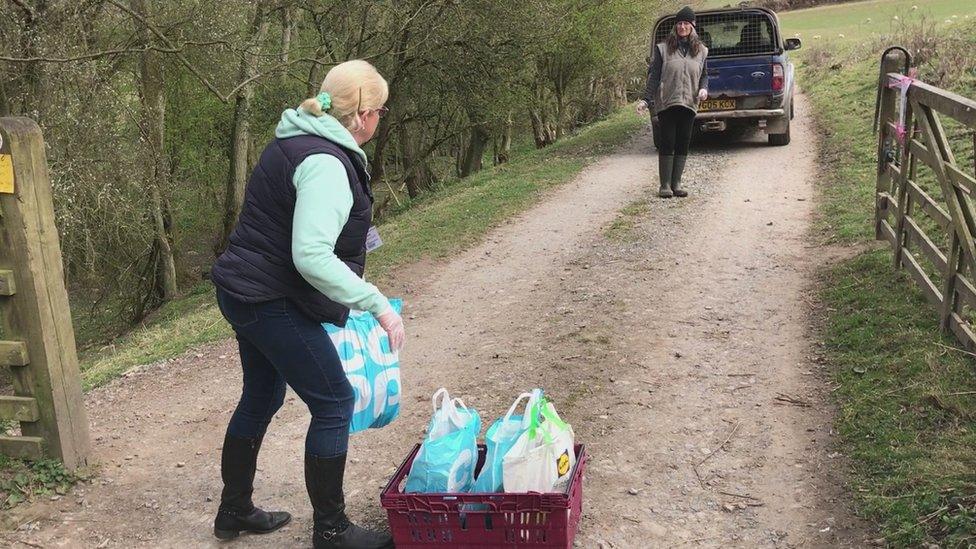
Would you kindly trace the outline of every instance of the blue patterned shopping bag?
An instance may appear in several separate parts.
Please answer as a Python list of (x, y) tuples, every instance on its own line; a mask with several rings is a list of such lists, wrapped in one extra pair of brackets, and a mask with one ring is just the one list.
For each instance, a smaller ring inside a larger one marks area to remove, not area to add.
[[(373, 428), (381, 428), (392, 422), (399, 414), (401, 386), (398, 352), (391, 351), (388, 336), (371, 313), (361, 311), (352, 311), (344, 329), (330, 324), (322, 324), (335, 346), (348, 379), (355, 392), (355, 405), (349, 432), (354, 433)], [(403, 301), (393, 298), (390, 302), (394, 310), (400, 313)]]

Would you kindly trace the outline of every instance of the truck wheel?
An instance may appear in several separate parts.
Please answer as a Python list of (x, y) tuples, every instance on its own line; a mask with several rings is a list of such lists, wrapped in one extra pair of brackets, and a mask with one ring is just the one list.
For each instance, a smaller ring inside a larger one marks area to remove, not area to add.
[(768, 143), (773, 146), (784, 146), (790, 144), (790, 125), (787, 121), (786, 132), (779, 134), (768, 134)]

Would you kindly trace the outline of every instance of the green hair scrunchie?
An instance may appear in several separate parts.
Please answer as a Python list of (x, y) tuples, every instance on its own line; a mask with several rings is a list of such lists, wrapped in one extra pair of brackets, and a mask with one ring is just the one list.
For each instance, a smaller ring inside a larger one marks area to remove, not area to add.
[(331, 107), (331, 95), (326, 92), (320, 92), (316, 97), (320, 103), (323, 111), (328, 111)]

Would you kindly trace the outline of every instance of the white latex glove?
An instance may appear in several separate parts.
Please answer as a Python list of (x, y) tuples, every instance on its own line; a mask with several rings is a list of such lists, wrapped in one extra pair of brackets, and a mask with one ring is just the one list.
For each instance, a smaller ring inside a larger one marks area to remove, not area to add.
[(381, 326), (389, 337), (391, 350), (398, 352), (402, 349), (405, 339), (405, 332), (403, 322), (401, 317), (393, 308), (389, 308), (386, 312), (378, 316), (377, 319)]
[(708, 93), (706, 89), (700, 89), (697, 97), (699, 102), (704, 101), (708, 98)]
[(649, 107), (648, 103), (644, 100), (639, 100), (637, 104), (637, 114), (641, 115), (645, 114), (649, 111)]

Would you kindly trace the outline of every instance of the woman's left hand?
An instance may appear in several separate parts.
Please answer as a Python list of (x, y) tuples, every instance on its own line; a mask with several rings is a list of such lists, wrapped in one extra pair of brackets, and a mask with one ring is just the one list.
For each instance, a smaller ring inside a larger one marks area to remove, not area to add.
[(708, 97), (708, 93), (706, 89), (700, 89), (697, 97), (699, 102), (700, 101), (705, 101)]
[(388, 308), (386, 312), (378, 316), (377, 319), (381, 326), (388, 335), (390, 343), (391, 350), (398, 352), (402, 350), (405, 339), (405, 332), (401, 316), (393, 308)]

